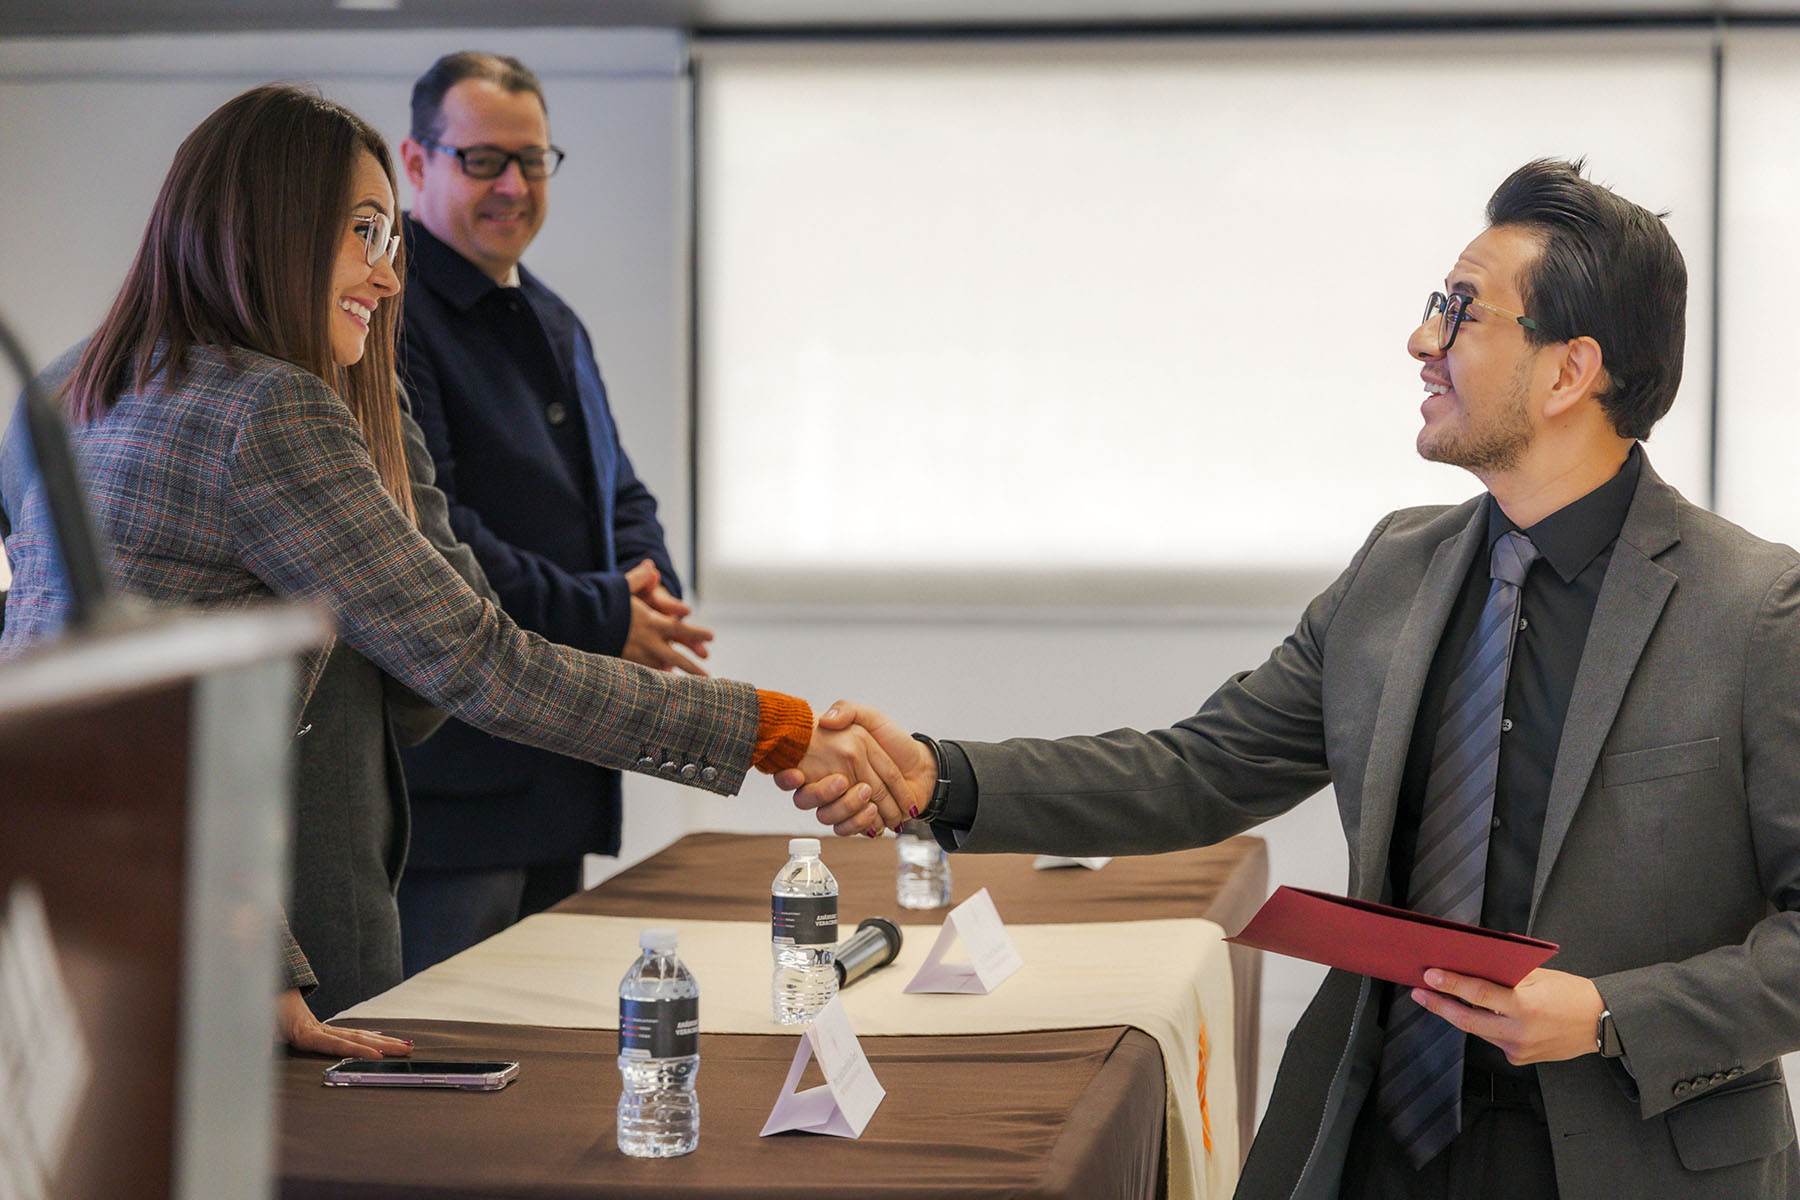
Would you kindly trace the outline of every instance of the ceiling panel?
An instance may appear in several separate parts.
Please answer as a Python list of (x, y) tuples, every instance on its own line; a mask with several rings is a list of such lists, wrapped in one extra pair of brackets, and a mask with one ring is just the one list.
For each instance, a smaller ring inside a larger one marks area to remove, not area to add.
[(305, 0), (0, 0), (0, 37), (292, 29), (535, 26), (591, 27), (630, 26), (672, 27), (699, 32), (879, 28), (934, 30), (1049, 27), (1335, 23), (1441, 23), (1601, 20), (1710, 20), (1738, 14), (1789, 15), (1800, 13), (1800, 1), (1756, 0), (1709, 4), (1675, 0), (1586, 0), (1577, 4), (1463, 0), (1448, 6), (1440, 0), (1149, 0), (573, 0)]

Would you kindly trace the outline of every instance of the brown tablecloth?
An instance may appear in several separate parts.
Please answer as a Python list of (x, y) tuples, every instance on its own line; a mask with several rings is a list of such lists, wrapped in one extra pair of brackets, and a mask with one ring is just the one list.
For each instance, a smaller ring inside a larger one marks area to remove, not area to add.
[[(1211, 847), (1151, 856), (1116, 858), (1099, 871), (1076, 867), (1034, 871), (1032, 855), (951, 855), (954, 905), (986, 886), (1009, 924), (1050, 924), (1206, 917), (1234, 934), (1267, 897), (1267, 854), (1261, 838), (1238, 837)], [(653, 916), (675, 912), (693, 919), (766, 921), (770, 882), (787, 860), (787, 836), (697, 833), (683, 837), (658, 854), (557, 905), (553, 911), (621, 916)], [(918, 924), (940, 923), (945, 910), (922, 912), (900, 909), (895, 898), (896, 851), (893, 839), (846, 838), (825, 840), (821, 856), (840, 884), (839, 917), (847, 934), (863, 916), (879, 915)]]
[[(1031, 855), (952, 855), (953, 905), (988, 887), (1003, 918), (1010, 924), (1054, 924), (1200, 917), (1211, 920), (1233, 935), (1248, 921), (1268, 894), (1268, 863), (1265, 843), (1258, 837), (1235, 837), (1215, 846), (1160, 855), (1117, 858), (1098, 871), (1077, 867), (1035, 871)], [(768, 885), (787, 858), (785, 836), (697, 833), (686, 836), (653, 857), (556, 906), (558, 912), (651, 917), (675, 913), (698, 920), (766, 920)], [(838, 880), (841, 936), (847, 936), (865, 916), (886, 916), (902, 924), (940, 922), (942, 914), (901, 910), (895, 896), (896, 849), (891, 839), (848, 838), (824, 841), (823, 858)], [(1230, 949), (1234, 980), (1239, 1146), (1247, 1151), (1255, 1127), (1260, 1021), (1260, 952), (1234, 945)]]
[[(296, 1057), (285, 1064), (281, 1194), (286, 1198), (561, 1197), (709, 1196), (754, 1198), (814, 1194), (926, 1199), (956, 1196), (1138, 1200), (1158, 1194), (1165, 1092), (1160, 1050), (1147, 1033), (1122, 1027), (977, 1036), (864, 1038), (862, 1046), (891, 1096), (865, 1134), (855, 1141), (798, 1134), (757, 1137), (794, 1055), (792, 1038), (703, 1034), (699, 1088), (703, 1116), (700, 1149), (680, 1160), (644, 1161), (623, 1157), (613, 1141), (613, 1111), (620, 1091), (610, 1032), (448, 1022), (382, 1022), (385, 1031), (416, 1038), (423, 1057), (507, 1057), (522, 1062), (519, 1080), (500, 1093), (331, 1089), (320, 1086), (321, 1059)], [(1033, 871), (1029, 855), (954, 857), (955, 902), (986, 886), (1008, 922), (1024, 924), (1203, 916), (1234, 932), (1254, 911), (1267, 889), (1266, 853), (1259, 839), (1240, 838), (1209, 849), (1111, 862), (1104, 870)], [(785, 860), (786, 837), (697, 834), (557, 907), (559, 912), (758, 921), (766, 915), (767, 884)], [(847, 931), (869, 914), (932, 923), (940, 914), (903, 913), (894, 900), (895, 849), (889, 840), (828, 841), (824, 855), (840, 883), (840, 915)], [(1233, 946), (1242, 1145), (1253, 1123), (1259, 959)], [(934, 1097), (929, 1108), (898, 1106), (895, 1095)]]
[[(457, 1197), (593, 1200), (597, 1197), (726, 1197), (748, 1200), (817, 1196), (936, 1200), (958, 1195), (1080, 1200), (1154, 1196), (1160, 1176), (1164, 1094), (1161, 1052), (1148, 1034), (1116, 1028), (1024, 1033), (1001, 1036), (864, 1038), (861, 1043), (890, 1096), (860, 1140), (794, 1134), (757, 1137), (794, 1057), (794, 1038), (702, 1034), (698, 1087), (702, 1116), (700, 1146), (694, 1154), (671, 1160), (635, 1160), (620, 1154), (613, 1137), (619, 1087), (615, 1036), (608, 1032), (420, 1021), (384, 1028), (416, 1038), (421, 1056), (518, 1059), (518, 1081), (497, 1093), (324, 1088), (320, 1059), (290, 1059), (285, 1065), (281, 1195), (287, 1200), (382, 1200)], [(902, 1109), (896, 1095), (933, 1096), (931, 1108)]]

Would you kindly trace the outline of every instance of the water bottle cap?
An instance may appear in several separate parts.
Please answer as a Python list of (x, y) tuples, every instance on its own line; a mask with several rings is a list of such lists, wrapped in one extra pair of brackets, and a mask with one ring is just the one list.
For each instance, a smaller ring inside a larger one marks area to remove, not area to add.
[(662, 928), (653, 928), (640, 931), (640, 947), (645, 950), (663, 954), (674, 953), (678, 945), (678, 935), (676, 930)]
[(790, 857), (819, 857), (821, 847), (820, 840), (816, 838), (792, 838), (789, 844)]

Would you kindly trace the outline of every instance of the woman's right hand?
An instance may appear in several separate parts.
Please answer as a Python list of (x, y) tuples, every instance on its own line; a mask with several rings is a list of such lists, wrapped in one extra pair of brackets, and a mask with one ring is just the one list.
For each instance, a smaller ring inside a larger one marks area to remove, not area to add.
[(281, 993), (278, 1002), (278, 1027), (281, 1038), (296, 1051), (339, 1057), (376, 1058), (409, 1056), (414, 1042), (371, 1031), (332, 1026), (319, 1021), (307, 1006), (299, 988), (290, 988)]

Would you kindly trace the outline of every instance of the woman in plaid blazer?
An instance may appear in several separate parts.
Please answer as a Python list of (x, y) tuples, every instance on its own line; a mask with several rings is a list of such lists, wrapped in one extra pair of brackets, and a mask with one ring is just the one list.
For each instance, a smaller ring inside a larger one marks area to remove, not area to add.
[[(860, 731), (816, 732), (805, 702), (730, 681), (667, 674), (553, 644), (523, 631), (470, 587), (415, 528), (393, 379), (400, 287), (392, 162), (379, 134), (352, 113), (298, 88), (271, 85), (239, 95), (205, 120), (179, 148), (122, 291), (77, 362), (63, 392), (91, 505), (122, 590), (156, 601), (232, 609), (280, 595), (328, 607), (342, 639), (382, 671), (463, 720), (493, 734), (603, 764), (677, 779), (718, 793), (735, 793), (749, 768), (799, 767), (812, 778), (839, 771), (869, 783), (819, 815), (846, 833), (900, 821), (882, 778), (909, 795), (894, 765)], [(56, 630), (68, 605), (41, 487), (7, 499), (15, 530), (5, 546), (14, 568), (0, 655)], [(292, 1044), (333, 1054), (406, 1053), (403, 1041), (318, 1024), (301, 1000), (305, 961), (291, 956), (290, 986), (281, 998), (282, 1028)], [(326, 658), (316, 652), (300, 672), (309, 696)]]

